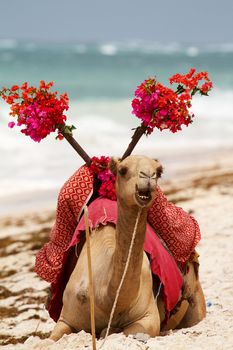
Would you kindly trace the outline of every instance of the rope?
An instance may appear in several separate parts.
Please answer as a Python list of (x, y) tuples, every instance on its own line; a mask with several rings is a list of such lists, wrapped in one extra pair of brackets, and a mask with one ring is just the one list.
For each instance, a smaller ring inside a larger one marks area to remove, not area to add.
[(117, 290), (114, 302), (112, 308), (110, 316), (106, 333), (104, 340), (100, 347), (101, 348), (104, 344), (109, 334), (110, 328), (114, 314), (119, 296), (120, 295), (120, 291), (122, 287), (128, 268), (132, 252), (133, 245), (135, 240), (137, 228), (139, 220), (141, 214), (142, 208), (139, 208), (139, 209), (136, 220), (132, 237), (130, 245), (126, 263), (125, 266), (121, 280)]
[(90, 229), (88, 215), (88, 210), (87, 206), (85, 206), (84, 211), (84, 215), (86, 230), (86, 241), (87, 255), (88, 267), (89, 283), (89, 287), (90, 307), (91, 327), (92, 339), (92, 346), (93, 350), (96, 350), (96, 343), (95, 322), (95, 311), (94, 294), (93, 275), (92, 271), (91, 252), (90, 233)]
[(162, 283), (161, 281), (157, 292), (157, 293), (155, 297), (155, 302), (157, 302), (157, 299), (160, 293), (162, 285)]

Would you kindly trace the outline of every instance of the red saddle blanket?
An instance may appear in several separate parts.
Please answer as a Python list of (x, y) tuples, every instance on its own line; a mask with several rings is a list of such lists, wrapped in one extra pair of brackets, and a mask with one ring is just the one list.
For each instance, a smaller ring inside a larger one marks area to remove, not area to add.
[[(170, 312), (175, 306), (179, 299), (183, 282), (182, 276), (173, 257), (170, 254), (165, 248), (151, 226), (147, 222), (144, 246), (144, 250), (149, 257), (152, 273), (159, 278), (163, 286), (162, 291), (163, 298), (167, 314), (168, 317)], [(78, 224), (70, 244), (63, 257), (63, 266), (55, 283), (51, 284), (52, 298), (48, 307), (49, 314), (56, 322), (59, 318), (62, 306), (62, 298), (64, 290), (70, 276), (71, 271), (69, 272), (70, 257), (75, 246), (78, 248), (80, 242), (85, 235), (85, 226), (84, 217), (82, 217)], [(98, 198), (90, 204), (88, 209), (89, 215), (89, 224), (91, 228), (95, 228), (101, 225), (105, 225), (108, 223), (116, 224), (117, 218), (117, 202), (102, 198)]]

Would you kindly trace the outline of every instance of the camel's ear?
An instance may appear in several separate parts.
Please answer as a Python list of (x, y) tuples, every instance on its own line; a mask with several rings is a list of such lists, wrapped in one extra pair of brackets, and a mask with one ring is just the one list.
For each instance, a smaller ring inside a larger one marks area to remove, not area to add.
[(156, 174), (157, 178), (160, 178), (163, 172), (163, 168), (158, 159), (154, 159), (157, 164), (158, 168), (157, 166)]
[(117, 168), (120, 161), (118, 158), (112, 157), (110, 162), (109, 164), (109, 168), (114, 175), (118, 174), (117, 173)]
[(163, 168), (162, 165), (159, 165), (156, 171), (157, 178), (160, 178), (163, 172)]

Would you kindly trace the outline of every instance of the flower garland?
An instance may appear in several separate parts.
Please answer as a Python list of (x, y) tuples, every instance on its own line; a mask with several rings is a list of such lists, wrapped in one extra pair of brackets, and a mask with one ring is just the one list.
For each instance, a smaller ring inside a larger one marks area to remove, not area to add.
[(90, 172), (94, 175), (94, 173), (101, 182), (100, 188), (98, 190), (99, 196), (107, 198), (113, 200), (117, 200), (115, 186), (116, 176), (111, 172), (109, 168), (109, 164), (111, 159), (110, 157), (102, 156), (100, 158), (96, 157), (92, 157), (91, 159), (91, 163), (89, 167)]
[[(197, 69), (193, 68), (185, 75), (177, 74), (172, 76), (170, 79), (170, 84), (177, 83), (178, 85), (177, 90), (175, 91), (157, 82), (156, 78), (149, 78), (137, 87), (135, 94), (136, 98), (132, 99), (132, 113), (142, 120), (142, 125), (146, 127), (146, 133), (151, 134), (156, 126), (160, 131), (167, 129), (174, 133), (181, 129), (182, 124), (188, 126), (193, 120), (194, 114), (190, 114), (189, 111), (191, 104), (192, 97), (198, 92), (202, 95), (207, 95), (213, 85), (208, 76), (207, 72), (195, 73)], [(199, 86), (199, 83), (204, 80), (206, 82)]]

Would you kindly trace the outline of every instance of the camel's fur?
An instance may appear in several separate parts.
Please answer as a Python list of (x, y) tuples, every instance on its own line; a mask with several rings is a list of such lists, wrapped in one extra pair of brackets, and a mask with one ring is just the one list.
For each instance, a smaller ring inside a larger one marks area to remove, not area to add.
[[(157, 179), (161, 174), (162, 168), (159, 162), (145, 157), (131, 156), (120, 162), (112, 160), (112, 170), (117, 174), (116, 186), (118, 202), (118, 217), (116, 226), (109, 224), (95, 229), (91, 237), (91, 250), (93, 265), (93, 278), (95, 294), (95, 318), (97, 335), (103, 334), (107, 326), (116, 291), (119, 285), (125, 265), (128, 251), (134, 228), (139, 207), (142, 209), (128, 270), (119, 297), (111, 326), (113, 331), (123, 331), (126, 335), (136, 333), (146, 333), (153, 337), (159, 335), (161, 322), (164, 318), (164, 309), (163, 302), (159, 299), (157, 304), (154, 298), (150, 265), (147, 257), (143, 250), (148, 209), (151, 205), (156, 195)], [(88, 290), (88, 278), (86, 245), (85, 243), (76, 265), (64, 292), (63, 299), (63, 306), (60, 317), (51, 335), (51, 339), (57, 340), (65, 334), (80, 330), (91, 331), (90, 320), (90, 306)], [(190, 273), (186, 277), (194, 302), (192, 306), (186, 301), (182, 302), (180, 310), (168, 323), (167, 328), (176, 328), (181, 321), (183, 327), (191, 325), (201, 320), (205, 315), (205, 302), (200, 284), (190, 262)], [(151, 197), (144, 202), (134, 194), (139, 190), (141, 195), (151, 193)]]

